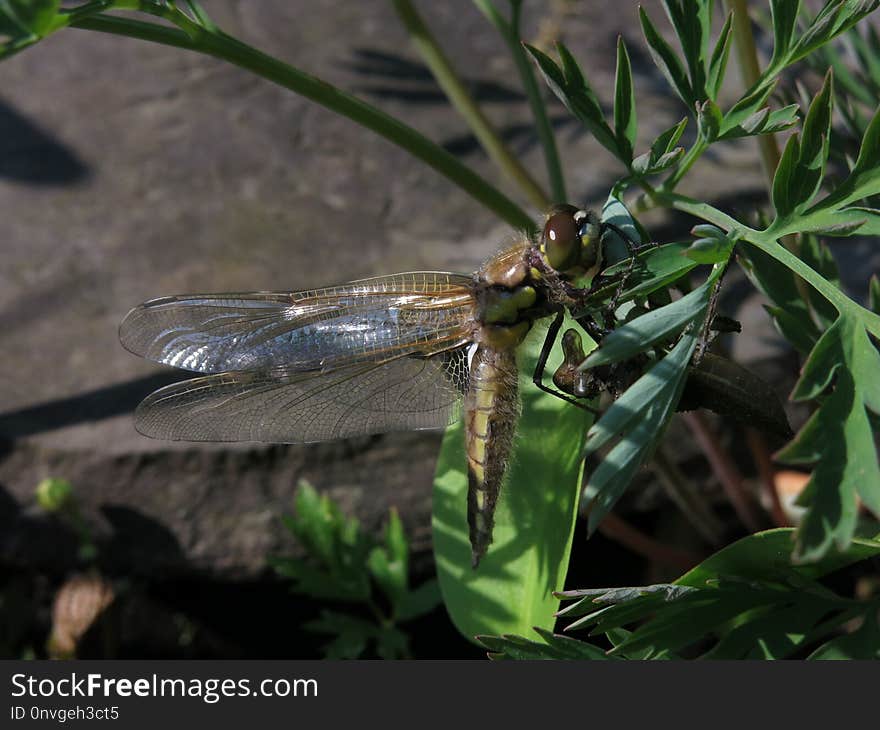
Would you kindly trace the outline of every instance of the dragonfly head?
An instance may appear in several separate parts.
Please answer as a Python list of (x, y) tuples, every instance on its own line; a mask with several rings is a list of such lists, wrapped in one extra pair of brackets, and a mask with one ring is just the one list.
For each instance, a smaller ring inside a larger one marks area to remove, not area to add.
[(540, 250), (548, 264), (557, 271), (566, 272), (574, 270), (585, 271), (592, 269), (600, 263), (601, 222), (593, 212), (582, 210), (570, 205), (558, 205), (550, 210), (541, 236)]

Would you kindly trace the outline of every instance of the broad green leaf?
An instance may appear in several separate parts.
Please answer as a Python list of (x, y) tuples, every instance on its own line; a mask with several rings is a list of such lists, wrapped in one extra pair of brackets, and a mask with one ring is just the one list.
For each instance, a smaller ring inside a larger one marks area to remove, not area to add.
[(676, 53), (660, 34), (642, 7), (639, 7), (639, 15), (642, 28), (650, 52), (655, 64), (684, 103), (689, 110), (693, 110), (698, 99), (696, 98), (686, 71)]
[[(589, 414), (535, 388), (531, 378), (546, 328), (535, 326), (518, 353), (523, 414), (518, 424), (515, 451), (508, 467), (508, 475), (498, 503), (493, 542), (477, 569), (472, 569), (466, 512), (467, 478), (463, 430), (460, 424), (448, 429), (439, 455), (434, 484), (433, 541), (439, 580), (446, 607), (455, 625), (465, 636), (515, 634), (527, 635), (534, 626), (552, 630), (559, 601), (552, 594), (563, 587), (577, 510), (582, 462), (581, 448), (590, 419)], [(552, 372), (562, 361), (561, 347), (554, 348), (547, 372)]]
[(636, 102), (629, 56), (622, 35), (618, 38), (617, 53), (617, 63), (615, 83), (614, 118), (614, 125), (618, 148), (624, 155), (624, 159), (631, 160), (636, 141), (637, 129)]

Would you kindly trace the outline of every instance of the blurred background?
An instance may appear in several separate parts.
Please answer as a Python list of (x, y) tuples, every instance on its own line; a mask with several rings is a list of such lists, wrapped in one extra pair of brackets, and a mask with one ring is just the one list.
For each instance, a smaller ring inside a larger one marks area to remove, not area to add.
[[(140, 41), (73, 29), (63, 31), (0, 65), (0, 218), (3, 222), (0, 299), (0, 653), (5, 657), (72, 655), (87, 657), (317, 657), (326, 638), (304, 628), (324, 604), (290, 592), (290, 584), (267, 565), (270, 556), (303, 554), (280, 517), (291, 512), (298, 483), (305, 479), (376, 535), (395, 506), (410, 539), (414, 582), (431, 577), (431, 480), (441, 434), (393, 434), (311, 446), (176, 444), (147, 440), (133, 429), (131, 414), (141, 397), (181, 376), (130, 355), (117, 343), (117, 326), (130, 308), (151, 297), (186, 292), (299, 289), (410, 269), (473, 270), (505, 241), (511, 231), (450, 183), (393, 145), (316, 105), (218, 60)], [(230, 34), (362, 97), (430, 136), (494, 182), (498, 175), (411, 47), (389, 3), (382, 0), (247, 3), (233, 0), (204, 0), (207, 11)], [(562, 38), (580, 60), (603, 103), (612, 99), (616, 35), (625, 35), (632, 55), (641, 125), (654, 136), (684, 115), (645, 53), (635, 3), (537, 0), (524, 3), (524, 36), (543, 48)], [(513, 64), (496, 31), (467, 0), (418, 5), (487, 114), (542, 181), (543, 164)], [(572, 585), (633, 584), (673, 575), (709, 548), (681, 529), (682, 517), (646, 475), (621, 508), (627, 521), (677, 548), (657, 561), (638, 555), (611, 529), (587, 542), (576, 538)], [(754, 144), (749, 140), (707, 156), (687, 182), (717, 206), (749, 207), (767, 195)], [(557, 104), (551, 106), (573, 203), (600, 206), (621, 169)], [(792, 356), (767, 325), (755, 293), (734, 278), (726, 288), (727, 312), (749, 328), (749, 350), (733, 354), (765, 373), (792, 371)], [(410, 626), (412, 654), (419, 657), (479, 657), (485, 654), (457, 634), (440, 606)], [(676, 461), (712, 495), (718, 488), (698, 449), (685, 437), (676, 439)], [(59, 509), (47, 479), (66, 480), (72, 490)], [(656, 239), (682, 227), (673, 219), (654, 218)], [(787, 393), (791, 377), (779, 375), (780, 394)]]

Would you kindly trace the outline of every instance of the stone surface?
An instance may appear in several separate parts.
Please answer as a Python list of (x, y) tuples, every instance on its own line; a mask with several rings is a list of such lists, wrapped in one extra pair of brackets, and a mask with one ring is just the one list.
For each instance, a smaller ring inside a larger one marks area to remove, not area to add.
[[(145, 299), (178, 292), (301, 288), (417, 268), (471, 271), (502, 242), (509, 229), (453, 185), (387, 141), (301, 98), (217, 60), (128, 39), (70, 29), (0, 65), (0, 218), (3, 222), (3, 265), (0, 269), (0, 436), (5, 442), (0, 459), (0, 559), (62, 571), (73, 562), (71, 536), (33, 507), (33, 488), (43, 476), (70, 478), (115, 570), (151, 575), (197, 572), (251, 577), (264, 569), (266, 554), (291, 547), (277, 517), (289, 509), (298, 479), (307, 478), (373, 527), (379, 525), (391, 504), (399, 507), (422, 555), (429, 549), (430, 487), (438, 434), (400, 434), (310, 447), (174, 445), (144, 439), (131, 426), (130, 412), (143, 395), (174, 376), (123, 351), (115, 330), (128, 309)], [(386, 1), (205, 2), (220, 26), (257, 47), (366, 98), (447, 146), (491, 181), (499, 177), (421, 66)], [(684, 115), (639, 47), (635, 4), (590, 3), (527, 2), (527, 36), (548, 38), (560, 29), (603, 100), (612, 99), (615, 36), (622, 32), (631, 42), (645, 141)], [(529, 134), (529, 114), (504, 45), (470, 2), (423, 4), (425, 15), (488, 112), (542, 181), (544, 176), (540, 153)], [(555, 105), (571, 199), (599, 205), (620, 168)], [(705, 196), (760, 196), (763, 186), (753, 147), (748, 142), (706, 158), (691, 183)]]

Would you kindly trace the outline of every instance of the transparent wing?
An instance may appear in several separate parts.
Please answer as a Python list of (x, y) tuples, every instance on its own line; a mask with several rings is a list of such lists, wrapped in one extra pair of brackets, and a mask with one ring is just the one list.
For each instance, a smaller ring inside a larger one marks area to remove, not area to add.
[(136, 428), (145, 435), (161, 439), (203, 441), (267, 441), (287, 443), (306, 443), (400, 430), (413, 430), (445, 427), (459, 418), (462, 396), (468, 384), (467, 348), (459, 348), (429, 358), (401, 357), (382, 363), (358, 363), (331, 371), (300, 372), (286, 368), (223, 373), (195, 378), (165, 387), (151, 394), (139, 406), (135, 414)]
[(336, 287), (298, 292), (269, 292), (172, 296), (149, 301), (131, 310), (120, 326), (120, 341), (129, 351), (154, 361), (197, 372), (216, 373), (231, 370), (264, 370), (282, 366), (295, 370), (329, 369), (370, 360), (385, 360), (408, 353), (430, 354), (462, 345), (470, 338), (473, 325), (472, 277), (444, 272), (413, 272), (362, 280)]

